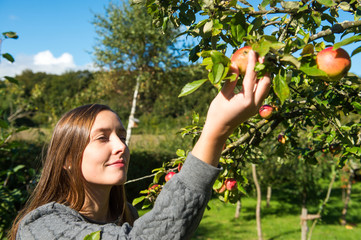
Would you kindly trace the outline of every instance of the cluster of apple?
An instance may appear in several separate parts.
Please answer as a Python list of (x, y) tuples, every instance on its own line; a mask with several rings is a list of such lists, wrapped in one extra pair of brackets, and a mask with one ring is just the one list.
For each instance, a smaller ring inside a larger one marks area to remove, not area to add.
[(224, 202), (228, 202), (230, 197), (234, 196), (232, 195), (237, 195), (238, 186), (237, 181), (235, 178), (226, 178), (223, 182), (220, 187), (214, 185), (214, 191), (219, 194)]
[[(347, 73), (351, 67), (351, 60), (349, 55), (344, 49), (340, 48), (334, 49), (333, 47), (329, 47), (317, 53), (316, 60), (317, 68), (325, 72), (327, 76), (324, 80), (329, 81), (337, 81), (344, 77)], [(248, 62), (248, 52), (253, 48), (250, 46), (244, 46), (236, 51), (231, 58), (231, 62), (236, 64), (239, 70), (240, 75), (245, 75), (246, 70)]]
[[(316, 58), (317, 69), (324, 71), (327, 77), (321, 78), (326, 81), (338, 81), (345, 76), (348, 72), (351, 66), (351, 60), (349, 55), (344, 49), (340, 48), (335, 49), (332, 47), (328, 47), (317, 53)], [(248, 62), (248, 52), (253, 48), (250, 46), (244, 46), (236, 51), (231, 58), (231, 62), (233, 63), (238, 67), (240, 75), (245, 75), (246, 70)], [(262, 118), (267, 120), (271, 118), (275, 108), (272, 106), (267, 104), (260, 107), (259, 114)], [(286, 143), (286, 136), (282, 133), (278, 135), (277, 139), (279, 143), (284, 144)], [(336, 151), (331, 147), (330, 147), (330, 152), (333, 153)]]

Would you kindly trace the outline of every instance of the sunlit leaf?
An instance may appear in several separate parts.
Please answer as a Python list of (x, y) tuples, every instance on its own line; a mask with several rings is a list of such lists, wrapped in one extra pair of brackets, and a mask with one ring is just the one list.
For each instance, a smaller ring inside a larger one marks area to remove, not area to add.
[(214, 84), (216, 84), (220, 82), (224, 73), (225, 68), (224, 67), (222, 63), (217, 63), (213, 65), (212, 69), (214, 80)]
[(143, 196), (136, 198), (132, 201), (132, 205), (134, 206), (138, 204), (143, 201), (146, 196)]
[(290, 94), (290, 91), (288, 85), (286, 81), (286, 78), (281, 75), (281, 73), (278, 73), (273, 80), (273, 87), (274, 91), (278, 97), (281, 101), (282, 104), (288, 98)]
[(190, 94), (197, 90), (201, 85), (205, 83), (208, 79), (200, 79), (202, 80), (198, 80), (187, 84), (182, 88), (181, 92), (178, 97), (182, 97)]
[(307, 67), (303, 66), (299, 68), (301, 69), (300, 70), (309, 76), (316, 77), (327, 77), (327, 74), (323, 71), (319, 69), (316, 67)]
[(92, 233), (91, 233), (85, 236), (83, 240), (100, 240), (101, 238), (101, 231), (97, 231)]
[(231, 34), (234, 39), (238, 42), (242, 42), (243, 37), (246, 35), (246, 29), (247, 27), (245, 18), (242, 12), (238, 12), (232, 19), (230, 23), (231, 23)]
[(317, 2), (326, 6), (329, 7), (335, 6), (336, 4), (334, 1), (330, 0), (316, 0)]
[(336, 49), (349, 44), (356, 42), (361, 41), (361, 35), (355, 35), (351, 37), (343, 40), (342, 41), (337, 43), (333, 45), (333, 49)]
[(294, 56), (287, 54), (288, 55), (284, 55), (280, 60), (285, 62), (289, 62), (291, 63), (298, 69), (300, 68), (301, 64)]

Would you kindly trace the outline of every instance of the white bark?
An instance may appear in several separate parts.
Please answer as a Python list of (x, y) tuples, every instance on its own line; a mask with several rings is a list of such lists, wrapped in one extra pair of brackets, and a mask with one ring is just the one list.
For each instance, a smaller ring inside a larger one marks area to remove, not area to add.
[(130, 140), (131, 138), (131, 134), (132, 128), (134, 125), (134, 117), (136, 109), (137, 100), (140, 84), (140, 76), (139, 74), (136, 80), (136, 85), (133, 96), (131, 111), (129, 117), (129, 119), (127, 129), (126, 143), (129, 147)]
[(272, 194), (272, 187), (273, 186), (269, 185), (267, 187), (267, 196), (266, 200), (267, 198), (266, 206), (269, 207), (270, 207), (270, 202)]
[(257, 230), (258, 236), (258, 240), (263, 240), (262, 234), (261, 219), (261, 191), (259, 183), (257, 177), (256, 169), (256, 165), (254, 164), (252, 164), (252, 172), (254, 183), (256, 187), (257, 195), (257, 199), (256, 214)]
[(301, 240), (307, 240), (308, 226), (307, 224), (308, 212), (306, 207), (302, 207), (301, 218)]

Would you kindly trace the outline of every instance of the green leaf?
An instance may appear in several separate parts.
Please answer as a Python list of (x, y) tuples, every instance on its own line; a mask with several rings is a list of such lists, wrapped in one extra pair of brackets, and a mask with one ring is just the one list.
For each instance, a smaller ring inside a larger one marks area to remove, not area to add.
[(355, 35), (351, 37), (343, 40), (342, 41), (337, 43), (333, 45), (333, 48), (334, 50), (343, 46), (356, 42), (361, 41), (361, 35)]
[(16, 166), (13, 170), (15, 172), (17, 172), (21, 169), (25, 167), (25, 165), (20, 165)]
[(0, 128), (7, 129), (9, 128), (9, 123), (6, 121), (2, 119), (0, 119)]
[(92, 233), (91, 233), (85, 236), (83, 240), (100, 240), (101, 238), (101, 231), (97, 231)]
[(181, 92), (178, 97), (181, 97), (186, 96), (192, 93), (198, 89), (201, 85), (205, 83), (208, 79), (201, 79), (187, 84), (182, 88)]
[(337, 4), (333, 2), (335, 1), (329, 0), (316, 0), (317, 2), (324, 5), (328, 7), (331, 7), (336, 5)]
[(265, 9), (268, 4), (269, 6), (270, 0), (263, 0), (261, 4), (258, 6), (260, 10), (264, 10)]
[(132, 205), (134, 206), (143, 201), (146, 196), (143, 196), (133, 199)]
[(301, 69), (300, 70), (309, 76), (314, 77), (327, 77), (327, 74), (323, 71), (319, 69), (316, 67), (309, 67), (303, 66), (299, 68)]
[(358, 112), (361, 113), (361, 104), (357, 102), (353, 102), (351, 103)]
[(217, 64), (213, 64), (212, 70), (214, 79), (214, 84), (216, 84), (220, 82), (224, 73), (225, 68), (224, 67), (222, 63), (215, 63)]
[(17, 80), (15, 78), (7, 76), (3, 77), (10, 82), (18, 85), (19, 84)]
[(354, 50), (353, 51), (351, 55), (352, 56), (353, 56), (361, 52), (361, 46), (359, 47)]
[(18, 36), (16, 32), (12, 32), (10, 31), (8, 32), (4, 32), (3, 35), (6, 39), (7, 38), (18, 39)]
[(294, 56), (287, 54), (283, 56), (280, 60), (281, 61), (288, 62), (292, 63), (298, 70), (300, 68), (301, 64)]
[(10, 53), (8, 53), (2, 54), (3, 57), (9, 61), (13, 63), (15, 60), (12, 56), (13, 55), (8, 54)]
[(230, 23), (231, 25), (231, 34), (234, 39), (238, 42), (242, 42), (243, 40), (243, 38), (246, 34), (246, 30), (247, 26), (246, 25), (246, 21), (244, 15), (240, 10), (232, 19)]
[(280, 73), (276, 75), (273, 81), (273, 87), (274, 91), (278, 97), (281, 101), (282, 104), (288, 98), (290, 94), (290, 91), (287, 83), (285, 78)]
[(213, 189), (220, 189), (221, 188), (223, 183), (217, 179), (213, 185)]
[(176, 154), (176, 155), (180, 157), (184, 157), (185, 155), (185, 151), (181, 149), (177, 149)]

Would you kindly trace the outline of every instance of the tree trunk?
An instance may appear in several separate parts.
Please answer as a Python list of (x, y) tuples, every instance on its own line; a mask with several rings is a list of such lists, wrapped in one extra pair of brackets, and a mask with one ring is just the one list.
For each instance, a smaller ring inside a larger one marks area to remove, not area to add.
[(342, 211), (341, 221), (341, 225), (346, 225), (346, 216), (348, 208), (348, 205), (350, 201), (351, 197), (351, 192), (353, 177), (353, 171), (354, 170), (350, 169), (350, 173), (348, 182), (347, 187), (345, 199), (344, 203), (344, 207)]
[(306, 207), (304, 206), (302, 207), (301, 218), (301, 240), (307, 240), (307, 236), (308, 230), (307, 222), (308, 212)]
[(256, 187), (257, 195), (257, 199), (256, 214), (257, 230), (258, 236), (258, 240), (263, 240), (262, 235), (261, 218), (261, 191), (260, 186), (258, 182), (256, 170), (256, 165), (254, 164), (252, 164), (252, 172), (254, 183)]
[(134, 117), (136, 109), (137, 100), (140, 84), (140, 76), (139, 74), (136, 80), (136, 85), (133, 96), (131, 111), (129, 117), (127, 129), (126, 144), (129, 146), (130, 141), (131, 137), (131, 132), (135, 122), (134, 119), (135, 119)]
[(326, 196), (317, 214), (320, 217), (314, 219), (312, 225), (308, 234), (308, 240), (311, 240), (312, 236), (312, 234), (313, 230), (322, 214), (323, 210), (327, 203), (330, 197), (332, 188), (335, 181), (336, 176), (336, 172), (335, 167), (333, 164), (332, 169), (331, 178), (328, 189)]
[(272, 187), (273, 186), (269, 185), (267, 187), (267, 200), (266, 204), (267, 208), (270, 207), (270, 202), (272, 194)]
[(242, 207), (241, 198), (237, 201), (235, 215), (235, 219), (238, 219), (240, 215), (241, 209)]

